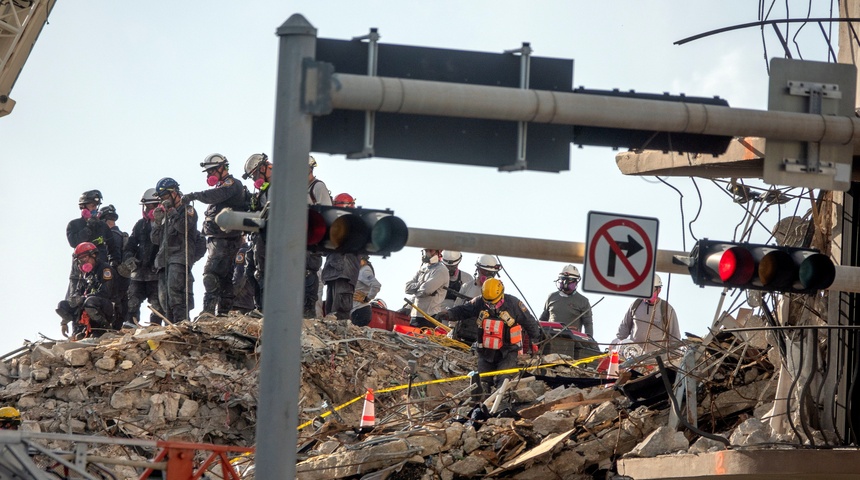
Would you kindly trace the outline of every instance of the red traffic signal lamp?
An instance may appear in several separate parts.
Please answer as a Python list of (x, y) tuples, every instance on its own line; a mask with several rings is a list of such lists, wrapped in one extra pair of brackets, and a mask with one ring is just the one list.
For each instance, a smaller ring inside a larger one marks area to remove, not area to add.
[(835, 279), (835, 265), (828, 257), (813, 249), (799, 248), (757, 244), (725, 242), (703, 239), (698, 241), (691, 254), (689, 262), (689, 270), (695, 284), (702, 286), (718, 286), (790, 293), (812, 293), (829, 287)]
[(405, 223), (390, 210), (377, 210), (362, 208), (349, 208), (315, 205), (308, 208), (307, 250), (323, 253), (335, 252), (380, 255), (386, 256), (393, 252), (401, 250), (405, 245), (408, 238), (408, 229)]

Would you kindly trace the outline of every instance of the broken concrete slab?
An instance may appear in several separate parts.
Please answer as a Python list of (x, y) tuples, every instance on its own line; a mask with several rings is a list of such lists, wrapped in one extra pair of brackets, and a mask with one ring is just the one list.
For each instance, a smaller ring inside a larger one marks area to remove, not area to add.
[(683, 433), (670, 428), (666, 426), (661, 426), (654, 431), (649, 435), (631, 451), (626, 455), (632, 457), (649, 457), (682, 451), (686, 451), (689, 447), (689, 443)]

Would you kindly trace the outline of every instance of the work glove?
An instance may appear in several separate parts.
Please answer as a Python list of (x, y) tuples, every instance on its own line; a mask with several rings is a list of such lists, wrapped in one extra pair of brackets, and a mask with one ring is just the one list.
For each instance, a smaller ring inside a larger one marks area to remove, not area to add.
[(194, 192), (192, 192), (182, 196), (182, 199), (183, 203), (188, 204), (198, 199), (198, 194)]
[(164, 220), (166, 213), (166, 211), (163, 205), (159, 205), (158, 207), (153, 210), (153, 217), (155, 221), (156, 222), (160, 224)]
[(499, 319), (503, 321), (508, 327), (513, 327), (516, 323), (516, 322), (513, 317), (511, 317), (509, 313), (505, 311), (501, 311), (499, 315)]
[(82, 296), (78, 295), (73, 295), (68, 298), (68, 302), (69, 304), (72, 308), (76, 308), (80, 306), (83, 302)]
[(64, 337), (68, 338), (69, 336), (69, 331), (68, 322), (64, 321), (61, 324), (61, 332)]
[(366, 294), (362, 292), (358, 291), (355, 291), (353, 295), (353, 299), (358, 302), (363, 303), (367, 302), (368, 298)]
[(134, 257), (129, 257), (118, 266), (117, 270), (120, 275), (126, 278), (130, 278), (132, 273), (137, 270), (139, 264), (139, 260)]
[(435, 314), (435, 319), (440, 322), (444, 324), (450, 320), (450, 313), (447, 311), (440, 311), (439, 313)]

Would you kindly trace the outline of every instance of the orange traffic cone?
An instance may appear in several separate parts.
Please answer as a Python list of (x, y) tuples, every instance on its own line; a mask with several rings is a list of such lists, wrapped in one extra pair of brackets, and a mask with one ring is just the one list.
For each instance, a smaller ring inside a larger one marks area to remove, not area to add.
[(610, 363), (607, 372), (607, 378), (618, 378), (619, 362), (619, 357), (617, 351), (613, 351), (610, 356)]
[(360, 425), (360, 430), (371, 430), (375, 425), (375, 411), (373, 390), (368, 388), (368, 391), (365, 398)]

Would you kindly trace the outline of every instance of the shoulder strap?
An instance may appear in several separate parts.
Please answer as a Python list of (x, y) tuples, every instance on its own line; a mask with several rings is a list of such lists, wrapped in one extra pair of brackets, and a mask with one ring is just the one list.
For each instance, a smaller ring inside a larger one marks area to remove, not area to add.
[(317, 204), (317, 199), (313, 192), (313, 190), (316, 184), (320, 182), (320, 180), (315, 178), (309, 185), (308, 190), (308, 194), (310, 195), (313, 205)]
[(643, 299), (639, 298), (637, 298), (633, 303), (631, 307), (630, 314), (631, 312), (631, 318), (634, 317), (636, 311), (642, 303)]

